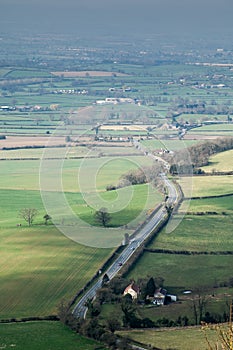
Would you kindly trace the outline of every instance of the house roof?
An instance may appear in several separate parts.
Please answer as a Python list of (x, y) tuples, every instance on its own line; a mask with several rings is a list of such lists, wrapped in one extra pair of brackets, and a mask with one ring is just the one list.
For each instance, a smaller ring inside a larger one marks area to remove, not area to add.
[(125, 294), (131, 289), (137, 293), (138, 295), (140, 290), (138, 285), (136, 285), (133, 281), (129, 286), (127, 286), (124, 292)]

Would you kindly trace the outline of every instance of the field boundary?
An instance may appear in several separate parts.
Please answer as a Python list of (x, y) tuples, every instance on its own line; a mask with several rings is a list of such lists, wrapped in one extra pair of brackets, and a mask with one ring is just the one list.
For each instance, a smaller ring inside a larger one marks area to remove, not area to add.
[(233, 193), (231, 193), (227, 194), (214, 195), (210, 196), (212, 195), (208, 196), (202, 196), (188, 197), (184, 197), (183, 200), (195, 200), (206, 199), (221, 198), (233, 196)]
[(0, 319), (0, 324), (17, 323), (33, 322), (42, 321), (59, 321), (59, 317), (58, 319), (57, 315), (47, 315), (49, 316), (45, 316), (41, 317), (37, 316), (21, 318), (16, 318), (4, 319)]
[(178, 250), (160, 249), (156, 249), (144, 248), (144, 252), (154, 253), (167, 254), (186, 255), (233, 255), (233, 251), (196, 251)]

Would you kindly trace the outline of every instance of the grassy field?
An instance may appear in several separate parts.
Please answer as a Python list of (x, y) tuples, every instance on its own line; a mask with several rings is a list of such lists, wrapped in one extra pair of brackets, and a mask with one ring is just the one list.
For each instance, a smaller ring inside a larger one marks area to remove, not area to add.
[(220, 134), (226, 132), (233, 132), (233, 124), (212, 124), (210, 125), (205, 125), (196, 129), (193, 129), (189, 132), (192, 133), (199, 133), (199, 132), (203, 133), (214, 132), (218, 132)]
[[(218, 215), (216, 216), (203, 215), (205, 216), (186, 215), (178, 227), (171, 233), (168, 235), (164, 229), (150, 245), (149, 248), (154, 248), (176, 250), (203, 251), (220, 251), (233, 250), (232, 223), (233, 218), (231, 215), (227, 216)], [(222, 227), (224, 222), (224, 228)]]
[[(109, 191), (101, 193), (100, 199), (96, 193), (86, 195), (84, 199), (81, 193), (64, 193), (68, 204), (71, 208), (75, 215), (91, 225), (97, 225), (94, 216), (95, 210), (93, 206), (97, 205), (102, 199), (111, 214), (112, 219), (109, 225), (111, 227), (116, 227), (130, 223), (130, 229), (135, 228), (140, 222), (144, 220), (148, 212), (151, 208), (155, 208), (157, 204), (161, 201), (161, 195), (152, 187), (146, 184), (142, 185), (133, 186), (132, 191), (132, 197), (128, 195), (129, 189), (127, 188), (123, 188), (116, 191)], [(38, 215), (35, 220), (35, 224), (40, 225), (43, 223), (43, 216), (45, 215), (45, 211), (39, 191), (8, 189), (0, 190), (2, 204), (1, 208), (2, 214), (0, 221), (0, 229), (3, 229), (16, 226), (19, 222), (23, 225), (27, 224), (23, 220), (19, 218), (19, 210), (25, 208), (36, 208), (38, 211)], [(59, 207), (58, 205), (57, 214), (59, 217)], [(125, 203), (124, 198), (128, 198)], [(92, 206), (88, 204), (86, 203), (92, 203)]]
[(60, 350), (66, 349), (67, 350), (92, 350), (99, 349), (106, 350), (100, 343), (83, 337), (73, 332), (68, 328), (59, 322), (32, 322), (13, 324), (0, 324), (0, 349), (10, 349), (15, 347), (18, 350), (32, 350), (30, 349), (39, 350), (49, 350), (53, 349)]
[[(233, 208), (232, 200), (233, 196), (228, 196), (224, 197), (211, 198), (197, 199), (193, 200), (188, 204), (190, 204), (188, 208), (185, 206), (187, 205), (186, 201), (181, 204), (180, 210), (181, 212), (185, 210), (192, 213), (201, 212), (215, 212), (219, 214), (225, 213), (230, 214), (232, 214)], [(223, 218), (223, 221), (225, 221), (225, 218)]]
[[(0, 159), (3, 160), (7, 159), (12, 160), (37, 159), (41, 159), (43, 156), (44, 150), (43, 148), (33, 149), (27, 149), (23, 149), (5, 150), (1, 150), (0, 153)], [(67, 152), (67, 157), (83, 157), (88, 153), (88, 149), (85, 147), (74, 147)], [(51, 157), (55, 158), (59, 158), (61, 149), (59, 147), (55, 147), (53, 151), (53, 155)]]
[(1, 274), (1, 289), (0, 318), (22, 317), (52, 314), (56, 314), (57, 307), (62, 299), (70, 300), (98, 270), (110, 254), (112, 250), (86, 247), (73, 242), (60, 233), (56, 228), (50, 225), (35, 225), (32, 227), (2, 227), (0, 232), (1, 240), (0, 268)]
[(12, 69), (12, 70), (6, 73), (5, 73), (4, 77), (16, 79), (28, 78), (46, 77), (51, 77), (51, 74), (50, 74), (45, 70), (24, 69), (23, 69)]
[[(117, 332), (123, 336), (127, 336), (131, 339), (145, 344), (154, 346), (164, 350), (168, 349), (191, 350), (206, 350), (208, 347), (205, 337), (204, 333), (199, 326), (194, 328), (180, 329), (178, 328), (166, 330), (141, 330), (125, 331)], [(217, 340), (217, 335), (215, 331), (210, 330), (206, 332), (208, 339), (214, 346)]]
[(181, 186), (185, 196), (191, 197), (216, 196), (231, 193), (233, 193), (233, 176), (227, 175), (223, 176), (193, 176), (192, 178), (186, 177), (182, 177), (179, 179), (179, 183)]
[(232, 136), (233, 132), (233, 124), (214, 124), (212, 125), (207, 125), (200, 127), (192, 129), (187, 133), (190, 135), (199, 135), (214, 136), (218, 137), (223, 136)]
[[(0, 226), (1, 246), (0, 251), (1, 289), (0, 318), (41, 315), (55, 312), (61, 298), (71, 299), (75, 294), (96, 272), (108, 257), (112, 250), (91, 248), (79, 245), (69, 240), (64, 236), (52, 225), (44, 225), (43, 218), (45, 211), (39, 192), (38, 169), (39, 161), (19, 161), (1, 161), (1, 215)], [(144, 215), (139, 217), (133, 224), (134, 226), (141, 222), (150, 208), (154, 208), (161, 199), (160, 195), (154, 190), (148, 191), (148, 185), (134, 186), (134, 193), (129, 203), (122, 211), (118, 211), (112, 215), (111, 227), (127, 224), (136, 218), (140, 213)], [(75, 214), (88, 223), (95, 224), (93, 209), (86, 205), (82, 196), (75, 187), (75, 176), (80, 160), (66, 160), (64, 167), (64, 181), (71, 192), (65, 193), (68, 202)], [(120, 158), (115, 160), (109, 159), (97, 177), (97, 189), (105, 201), (111, 206), (118, 195), (115, 191), (106, 192), (105, 187), (109, 179), (117, 181), (122, 172), (131, 167), (135, 168), (137, 164), (144, 162), (142, 157), (136, 157), (137, 161), (136, 165), (133, 156), (129, 160)], [(26, 223), (18, 214), (20, 209), (25, 207), (36, 208), (39, 212), (32, 227), (28, 227)], [(94, 161), (88, 159), (86, 173), (93, 171)], [(127, 196), (128, 188), (119, 189), (119, 195)], [(53, 179), (52, 163), (49, 176)], [(17, 228), (19, 222), (23, 225)]]
[[(139, 185), (133, 186), (132, 198), (129, 198), (129, 202), (119, 211), (117, 209), (120, 203), (118, 201), (118, 195), (121, 198), (128, 198), (129, 189), (127, 187), (116, 191), (111, 191), (105, 192), (101, 194), (101, 198), (105, 201), (105, 206), (108, 208), (109, 212), (116, 210), (116, 212), (112, 213), (111, 216), (112, 218), (109, 224), (110, 227), (116, 227), (124, 225), (127, 225), (129, 230), (130, 229), (136, 228), (138, 224), (142, 223), (149, 212), (150, 212), (151, 208), (155, 208), (159, 204), (162, 199), (161, 194), (157, 192), (153, 187), (146, 185)], [(83, 220), (87, 222), (92, 225), (96, 225), (96, 223), (93, 214), (93, 208), (84, 205), (84, 201), (76, 208), (74, 208), (74, 212)], [(72, 196), (73, 200), (77, 201), (77, 199)]]
[[(137, 264), (127, 277), (130, 279), (137, 279), (143, 276), (159, 276), (164, 278), (164, 286), (171, 292), (175, 292), (180, 296), (184, 290), (195, 290), (199, 289), (212, 291), (216, 282), (221, 283), (227, 282), (232, 275), (232, 255), (227, 256), (223, 255), (192, 255), (188, 256), (184, 255), (154, 253), (146, 252), (140, 260), (140, 264)], [(191, 312), (188, 310), (187, 314)], [(171, 311), (171, 317), (173, 315)]]
[(82, 77), (86, 77), (88, 78), (89, 76), (94, 77), (112, 77), (113, 75), (113, 74), (117, 76), (125, 76), (125, 74), (115, 72), (101, 71), (94, 71), (88, 70), (86, 71), (82, 71), (66, 72), (68, 71), (62, 72), (52, 72), (53, 75), (58, 76), (63, 76), (66, 78), (73, 78)]
[(180, 139), (172, 140), (166, 140), (160, 139), (162, 140), (146, 140), (142, 141), (142, 144), (147, 148), (150, 150), (154, 150), (167, 149), (171, 151), (175, 151), (181, 149), (186, 148), (198, 142), (198, 140), (178, 140)]
[(212, 120), (215, 121), (227, 121), (227, 115), (218, 115), (200, 114), (195, 114), (197, 113), (192, 114), (184, 113), (186, 114), (181, 114), (176, 120), (180, 122), (187, 122), (185, 121), (199, 123)]
[[(88, 176), (96, 177), (96, 186), (97, 190), (105, 190), (106, 185), (115, 184), (118, 182), (121, 175), (128, 172), (129, 170), (151, 165), (152, 161), (148, 158), (141, 156), (131, 156), (125, 157), (120, 156), (119, 158), (115, 157), (109, 157), (89, 159), (68, 159), (64, 161), (63, 167), (61, 170), (63, 175), (60, 175), (56, 159), (49, 162), (49, 168), (46, 174), (47, 177), (52, 179), (57, 174), (62, 177), (64, 191), (73, 192), (79, 192), (79, 185), (77, 179), (79, 173), (83, 180), (87, 179), (86, 187), (89, 183)], [(1, 163), (0, 188), (5, 189), (40, 190), (39, 174), (40, 160), (19, 160), (13, 161), (3, 160)], [(57, 151), (53, 149), (46, 153), (46, 157), (53, 157), (55, 151), (55, 157)], [(61, 153), (58, 157), (61, 158)]]
[(229, 151), (222, 152), (211, 157), (210, 157), (209, 161), (209, 165), (201, 168), (206, 172), (210, 172), (219, 171), (224, 172), (229, 171), (233, 171), (233, 150), (229, 150)]
[[(101, 147), (101, 146), (89, 148), (85, 146), (79, 146), (71, 147), (67, 143), (67, 151), (66, 158), (77, 158), (107, 156), (119, 156), (136, 155), (140, 156), (141, 152), (132, 147), (113, 147), (109, 146), (105, 147)], [(44, 149), (42, 148), (32, 148), (28, 149), (22, 148), (23, 149), (4, 150), (0, 150), (0, 159), (3, 160), (7, 159), (12, 160), (23, 159), (21, 160), (28, 159), (40, 159), (43, 157)], [(60, 154), (61, 148), (56, 146), (51, 153), (51, 158), (60, 158)]]

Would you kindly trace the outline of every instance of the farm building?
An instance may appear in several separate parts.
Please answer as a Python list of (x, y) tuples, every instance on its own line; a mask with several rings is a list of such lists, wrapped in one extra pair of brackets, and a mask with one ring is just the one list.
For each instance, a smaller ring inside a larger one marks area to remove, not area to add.
[(166, 303), (174, 302), (177, 301), (177, 297), (176, 295), (168, 294), (166, 289), (162, 288), (157, 289), (154, 294), (153, 304), (158, 306), (163, 305)]

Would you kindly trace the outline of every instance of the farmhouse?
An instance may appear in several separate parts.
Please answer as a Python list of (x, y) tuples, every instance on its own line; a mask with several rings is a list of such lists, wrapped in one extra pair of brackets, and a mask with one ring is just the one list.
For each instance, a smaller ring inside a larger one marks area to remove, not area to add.
[(159, 305), (157, 306), (164, 305), (167, 301), (168, 303), (177, 301), (177, 297), (176, 295), (168, 294), (166, 289), (162, 288), (160, 288), (156, 290), (154, 294), (154, 298), (152, 302), (153, 302), (154, 305)]
[(131, 295), (131, 296), (133, 300), (137, 299), (140, 291), (139, 286), (136, 285), (135, 282), (132, 282), (131, 284), (126, 287), (123, 294), (124, 296), (128, 294)]

